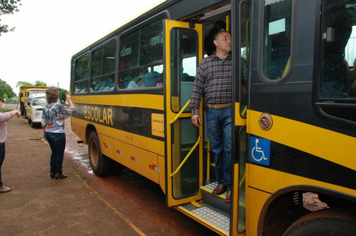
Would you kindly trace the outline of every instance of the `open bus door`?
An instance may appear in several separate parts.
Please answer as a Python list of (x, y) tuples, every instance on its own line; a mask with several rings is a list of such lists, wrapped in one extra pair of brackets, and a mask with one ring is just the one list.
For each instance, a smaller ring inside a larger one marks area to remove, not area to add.
[(193, 84), (198, 63), (202, 60), (202, 43), (203, 39), (202, 32), (202, 26), (199, 24), (195, 24), (170, 20), (165, 20), (165, 62), (166, 90), (165, 104), (166, 118), (165, 122), (166, 148), (166, 191), (167, 205), (170, 207), (192, 202), (201, 199), (200, 186), (202, 185), (203, 169), (202, 165), (203, 161), (203, 127), (195, 128), (191, 122), (191, 113), (188, 105), (190, 96), (190, 92)]

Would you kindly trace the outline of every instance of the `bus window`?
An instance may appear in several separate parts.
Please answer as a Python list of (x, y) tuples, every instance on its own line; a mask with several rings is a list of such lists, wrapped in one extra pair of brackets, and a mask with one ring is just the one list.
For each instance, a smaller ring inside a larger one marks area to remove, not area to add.
[(120, 59), (120, 66), (119, 71), (120, 69), (119, 79), (120, 83), (119, 84), (119, 88), (127, 88), (128, 84), (132, 81), (134, 81), (135, 76), (133, 71), (132, 68), (137, 68), (138, 66), (138, 60), (139, 38), (139, 32), (138, 30), (133, 32), (122, 37), (121, 36)]
[(146, 65), (151, 64), (162, 63), (163, 59), (163, 32), (162, 19), (159, 20), (154, 22), (142, 28), (140, 32), (140, 65)]
[(356, 23), (355, 25), (356, 15), (355, 4), (346, 4), (346, 2), (340, 2), (326, 1), (323, 8), (321, 50), (321, 72), (319, 92), (319, 99), (326, 102), (320, 104), (322, 111), (329, 115), (349, 121), (356, 122), (356, 110), (355, 106), (356, 98), (356, 57), (354, 53), (356, 45)]
[(89, 82), (88, 84), (89, 74), (89, 55), (88, 53), (83, 56), (75, 60), (75, 80), (74, 84), (75, 88), (74, 88), (76, 93), (80, 93), (87, 92), (88, 90)]
[(114, 83), (115, 63), (116, 41), (114, 40), (109, 43), (93, 52), (92, 73), (91, 83), (90, 87), (90, 91), (109, 91), (114, 89)]
[[(191, 30), (175, 28), (171, 31), (172, 45), (171, 51), (175, 51), (180, 53), (172, 53), (171, 64), (171, 82), (172, 90), (171, 107), (174, 112), (179, 112), (187, 102), (190, 98), (190, 94), (193, 83), (195, 77), (197, 65), (197, 35), (195, 31)], [(191, 111), (188, 106), (185, 111)]]
[(290, 46), (291, 44), (291, 0), (283, 0), (279, 1), (273, 0), (265, 0), (264, 15), (264, 51), (262, 67), (263, 67), (263, 71), (266, 77), (271, 80), (277, 80), (284, 77), (289, 69)]
[(162, 18), (159, 18), (135, 31), (121, 37), (120, 60), (119, 87), (122, 88), (135, 88), (154, 87), (158, 84), (161, 77), (162, 71), (157, 71), (154, 69), (163, 65), (163, 31)]

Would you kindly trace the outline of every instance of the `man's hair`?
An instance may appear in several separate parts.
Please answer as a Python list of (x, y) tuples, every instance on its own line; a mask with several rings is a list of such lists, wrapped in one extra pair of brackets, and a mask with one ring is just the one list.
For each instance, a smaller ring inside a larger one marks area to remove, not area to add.
[(53, 86), (54, 87), (51, 87), (47, 88), (46, 93), (47, 101), (48, 103), (57, 102), (57, 101), (59, 97), (58, 88)]
[(221, 29), (221, 30), (215, 33), (213, 39), (213, 41), (216, 40), (217, 36), (222, 32), (226, 32), (230, 34), (231, 33), (225, 30), (226, 29)]

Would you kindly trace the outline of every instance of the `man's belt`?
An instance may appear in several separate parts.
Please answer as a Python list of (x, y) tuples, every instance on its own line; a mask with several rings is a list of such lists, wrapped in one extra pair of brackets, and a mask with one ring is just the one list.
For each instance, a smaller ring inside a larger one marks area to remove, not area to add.
[(230, 103), (226, 104), (207, 104), (207, 107), (210, 108), (219, 109), (231, 107), (232, 104)]

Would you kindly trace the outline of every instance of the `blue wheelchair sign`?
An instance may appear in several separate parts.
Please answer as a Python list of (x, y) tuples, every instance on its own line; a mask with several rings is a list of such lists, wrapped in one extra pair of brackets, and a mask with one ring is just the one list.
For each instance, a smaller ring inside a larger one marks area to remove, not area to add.
[(252, 136), (250, 138), (250, 154), (249, 161), (255, 163), (261, 164), (262, 165), (269, 166), (270, 164), (270, 140), (265, 139)]

